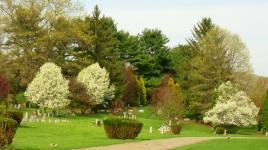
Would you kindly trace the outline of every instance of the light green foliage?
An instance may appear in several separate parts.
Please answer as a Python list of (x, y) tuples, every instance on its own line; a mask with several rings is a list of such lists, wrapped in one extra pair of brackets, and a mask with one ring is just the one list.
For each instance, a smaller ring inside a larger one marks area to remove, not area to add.
[(155, 113), (159, 114), (165, 121), (174, 120), (177, 118), (175, 117), (180, 117), (183, 115), (184, 111), (184, 98), (183, 98), (181, 90), (179, 86), (175, 84), (172, 78), (168, 76), (164, 76), (166, 77), (163, 77), (162, 81), (159, 87), (153, 92), (152, 97), (152, 101), (155, 111)]
[(15, 98), (17, 104), (22, 104), (26, 103), (27, 100), (25, 96), (24, 92), (21, 92), (17, 94)]
[(246, 75), (250, 73), (251, 68), (249, 62), (248, 51), (243, 43), (238, 36), (226, 30), (216, 26), (208, 32), (197, 44), (198, 48), (198, 55), (191, 59), (190, 64), (191, 70), (188, 76), (189, 84), (190, 84), (188, 100), (191, 107), (199, 113), (203, 114), (212, 104), (211, 97), (212, 99), (213, 89), (222, 82), (225, 82), (229, 80), (236, 83), (241, 83)]
[[(182, 90), (183, 94), (185, 95), (186, 101), (187, 114), (192, 114), (194, 118), (199, 119), (201, 114), (208, 108), (207, 101), (211, 98), (206, 94), (208, 93), (205, 81), (210, 77), (203, 78), (200, 74), (208, 71), (206, 64), (202, 63), (199, 57), (199, 49), (198, 44), (207, 34), (215, 25), (210, 18), (204, 18), (192, 29), (192, 38), (188, 39), (188, 44), (184, 45), (179, 45), (175, 47), (171, 50), (169, 54), (172, 61), (172, 66), (175, 73), (173, 78), (180, 83)], [(215, 87), (210, 87), (213, 88)]]
[(139, 97), (140, 101), (140, 104), (144, 106), (147, 105), (147, 95), (144, 81), (142, 77), (140, 77), (138, 82), (139, 88), (139, 95), (140, 99)]

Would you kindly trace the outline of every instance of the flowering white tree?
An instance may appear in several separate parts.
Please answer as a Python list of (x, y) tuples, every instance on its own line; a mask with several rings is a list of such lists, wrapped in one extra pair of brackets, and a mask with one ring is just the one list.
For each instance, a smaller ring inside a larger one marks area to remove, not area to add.
[(246, 94), (244, 91), (239, 91), (236, 85), (234, 85), (230, 82), (229, 81), (225, 83), (224, 83), (218, 87), (217, 91), (219, 95), (217, 99), (216, 98), (216, 103), (214, 107), (206, 113), (204, 119), (203, 117), (204, 122), (213, 124), (213, 126), (220, 126), (224, 127), (232, 125), (237, 126), (247, 127), (251, 125), (257, 124), (257, 118), (259, 110), (251, 100)]
[(104, 69), (106, 68), (101, 68), (99, 64), (97, 63), (95, 63), (82, 70), (78, 75), (77, 80), (84, 84), (86, 86), (88, 94), (90, 95), (93, 100), (95, 104), (100, 104), (104, 102), (105, 100), (109, 100), (113, 99), (115, 95), (114, 96), (115, 91), (115, 87), (114, 85), (110, 85), (109, 73)]
[(32, 82), (29, 84), (25, 94), (29, 101), (35, 103), (41, 107), (46, 108), (51, 108), (53, 109), (58, 108), (62, 108), (68, 105), (70, 101), (67, 98), (69, 93), (68, 86), (68, 80), (66, 80), (63, 76), (61, 72), (61, 68), (56, 65), (53, 63), (46, 63), (42, 66), (41, 66), (39, 71), (36, 75)]

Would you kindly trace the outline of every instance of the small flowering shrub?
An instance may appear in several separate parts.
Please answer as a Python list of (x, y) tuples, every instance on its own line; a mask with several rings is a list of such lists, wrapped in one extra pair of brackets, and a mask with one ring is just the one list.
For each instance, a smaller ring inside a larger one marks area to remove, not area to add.
[(244, 91), (239, 91), (236, 86), (235, 86), (230, 82), (229, 82), (221, 84), (217, 90), (218, 92), (219, 90), (219, 95), (217, 99), (216, 98), (216, 103), (214, 107), (208, 111), (203, 119), (205, 123), (210, 123), (214, 126), (221, 126), (227, 129), (231, 126), (236, 126), (247, 127), (251, 125), (256, 125), (257, 123), (257, 118), (259, 110), (251, 100), (246, 94)]
[(131, 119), (113, 118), (107, 118), (109, 119), (105, 119), (103, 122), (106, 133), (109, 138), (120, 139), (132, 139), (136, 137), (137, 137), (141, 130), (143, 126), (143, 122), (142, 124), (140, 121), (132, 119)]
[(25, 94), (28, 100), (36, 104), (41, 107), (46, 108), (51, 108), (53, 109), (58, 108), (62, 108), (66, 106), (71, 102), (68, 99), (69, 92), (68, 87), (68, 80), (66, 80), (63, 76), (61, 72), (61, 68), (56, 65), (53, 63), (46, 63), (42, 66), (41, 66), (39, 71), (36, 75), (32, 82), (29, 84)]

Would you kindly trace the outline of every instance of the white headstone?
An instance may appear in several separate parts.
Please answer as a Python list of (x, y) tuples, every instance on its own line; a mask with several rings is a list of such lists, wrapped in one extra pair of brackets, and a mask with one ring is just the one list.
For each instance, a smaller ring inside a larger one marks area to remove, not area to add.
[(40, 116), (40, 110), (38, 108), (37, 112), (37, 116)]
[(161, 127), (160, 130), (161, 134), (165, 133), (164, 132), (164, 127)]
[(149, 132), (151, 135), (152, 131), (152, 125), (149, 129)]
[(123, 116), (124, 114), (123, 118), (126, 118), (127, 112), (123, 112)]

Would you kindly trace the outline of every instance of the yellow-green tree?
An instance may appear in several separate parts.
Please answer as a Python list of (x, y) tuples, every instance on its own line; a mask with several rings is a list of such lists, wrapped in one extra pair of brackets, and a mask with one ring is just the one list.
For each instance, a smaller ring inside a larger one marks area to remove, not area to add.
[(147, 95), (144, 81), (142, 77), (140, 77), (138, 81), (139, 90), (139, 94), (140, 104), (144, 106), (147, 105)]
[(161, 116), (165, 121), (169, 121), (170, 120), (174, 121), (176, 117), (181, 117), (183, 114), (185, 109), (184, 104), (184, 99), (181, 90), (179, 86), (175, 84), (173, 79), (167, 75), (165, 75), (162, 80), (160, 86), (153, 92), (152, 97), (152, 103), (154, 107), (155, 112)]

